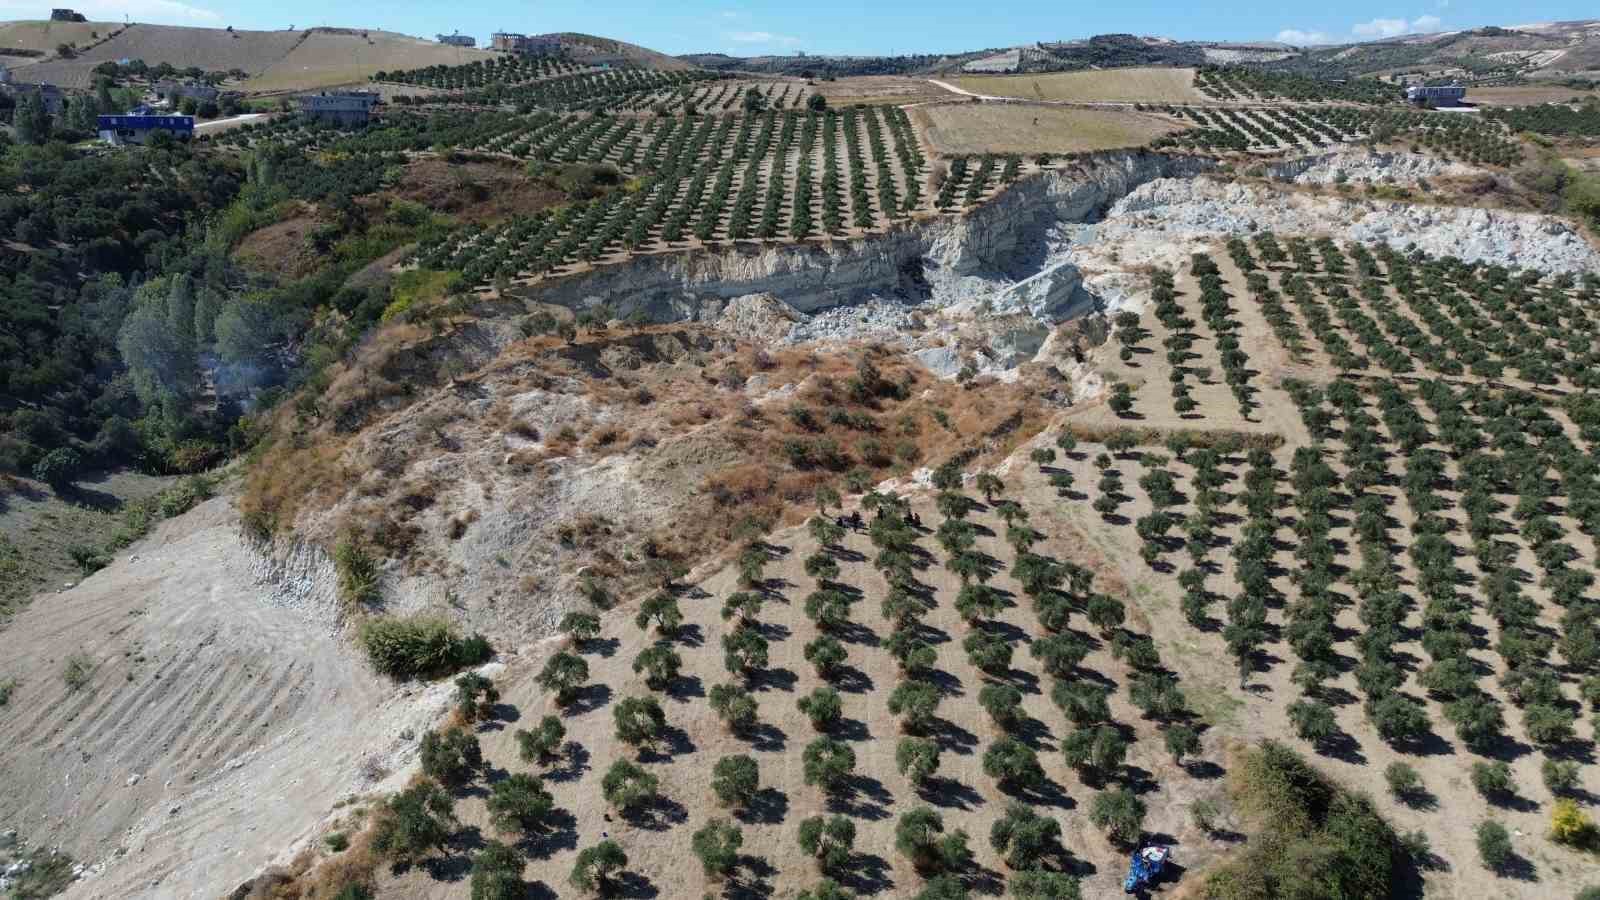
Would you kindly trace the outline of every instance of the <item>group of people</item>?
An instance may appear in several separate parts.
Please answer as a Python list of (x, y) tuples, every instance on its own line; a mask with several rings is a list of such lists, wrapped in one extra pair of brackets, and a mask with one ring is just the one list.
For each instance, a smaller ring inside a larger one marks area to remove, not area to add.
[[(840, 515), (836, 517), (835, 521), (838, 526), (853, 531), (860, 531), (864, 526), (864, 520), (859, 510), (846, 515)], [(906, 522), (916, 528), (922, 528), (922, 523), (920, 517), (917, 513), (909, 511), (903, 516)], [(875, 518), (882, 518), (885, 513), (880, 508)]]

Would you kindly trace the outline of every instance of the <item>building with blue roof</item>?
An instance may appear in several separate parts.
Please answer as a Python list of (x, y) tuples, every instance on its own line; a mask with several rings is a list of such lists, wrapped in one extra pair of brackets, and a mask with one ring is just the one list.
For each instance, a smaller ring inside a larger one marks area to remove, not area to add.
[(158, 114), (146, 105), (134, 109), (125, 114), (97, 116), (97, 127), (100, 138), (113, 145), (146, 144), (156, 133), (167, 133), (180, 140), (192, 139), (194, 131), (194, 116)]

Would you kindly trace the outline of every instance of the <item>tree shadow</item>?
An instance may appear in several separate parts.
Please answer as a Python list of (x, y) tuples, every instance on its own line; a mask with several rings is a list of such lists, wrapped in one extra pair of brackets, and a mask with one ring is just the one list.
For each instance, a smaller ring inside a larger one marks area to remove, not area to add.
[(584, 642), (583, 652), (592, 652), (599, 657), (607, 659), (612, 658), (621, 646), (618, 638), (611, 637), (609, 638), (595, 638)]
[(661, 729), (658, 742), (642, 751), (639, 755), (640, 761), (653, 762), (670, 762), (678, 756), (693, 753), (697, 748), (685, 730), (676, 726), (668, 725)]
[(973, 787), (956, 779), (946, 777), (937, 776), (926, 779), (917, 790), (918, 795), (927, 802), (940, 807), (967, 810), (976, 808), (984, 803), (983, 798)]
[(673, 700), (682, 703), (705, 697), (705, 693), (702, 680), (697, 676), (679, 674), (668, 684), (664, 693)]
[(546, 815), (541, 829), (535, 833), (525, 834), (519, 845), (526, 856), (536, 859), (547, 859), (558, 852), (576, 850), (578, 842), (575, 816), (563, 809), (557, 808)]
[(688, 811), (682, 804), (668, 797), (658, 796), (650, 802), (623, 813), (622, 818), (630, 824), (643, 830), (662, 832), (688, 820)]
[(871, 736), (866, 723), (861, 720), (853, 718), (841, 718), (828, 730), (836, 738), (847, 741), (860, 742), (869, 740)]
[(547, 771), (544, 777), (548, 780), (560, 783), (578, 780), (589, 768), (590, 753), (583, 745), (575, 741), (569, 741), (563, 748), (564, 765), (560, 768)]
[(753, 691), (762, 692), (769, 690), (792, 692), (795, 688), (798, 678), (794, 671), (786, 668), (767, 668), (751, 675), (748, 682)]
[(583, 715), (600, 709), (609, 704), (613, 696), (612, 688), (600, 682), (583, 686), (575, 691), (573, 701), (566, 706), (568, 713), (575, 716)]
[(971, 755), (979, 743), (977, 736), (956, 723), (941, 717), (935, 717), (927, 731), (928, 735), (936, 741), (942, 749), (961, 755)]
[(763, 722), (758, 722), (742, 730), (739, 736), (748, 742), (753, 749), (762, 752), (782, 752), (786, 746), (786, 734), (774, 725)]
[(735, 817), (745, 824), (758, 825), (780, 825), (786, 818), (789, 808), (789, 801), (786, 793), (771, 787), (761, 789), (749, 800), (744, 809), (736, 813)]
[(614, 877), (611, 882), (612, 887), (608, 895), (632, 900), (652, 900), (660, 895), (660, 891), (646, 877), (631, 871), (625, 871)]
[(854, 694), (862, 694), (874, 688), (874, 681), (861, 670), (853, 666), (845, 664), (837, 667), (833, 672), (829, 681), (836, 689), (843, 693)]
[(859, 853), (853, 855), (847, 872), (840, 874), (838, 878), (840, 884), (862, 896), (884, 894), (891, 891), (895, 886), (890, 864), (882, 857), (875, 854)]

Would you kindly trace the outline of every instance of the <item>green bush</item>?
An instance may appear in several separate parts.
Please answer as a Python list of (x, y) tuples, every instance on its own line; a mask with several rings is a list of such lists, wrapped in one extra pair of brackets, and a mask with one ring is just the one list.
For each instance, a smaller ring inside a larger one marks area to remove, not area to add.
[(725, 876), (737, 866), (743, 840), (741, 828), (721, 819), (713, 819), (692, 835), (692, 850), (701, 862), (707, 877), (717, 879)]
[(1207, 897), (1261, 896), (1266, 897), (1387, 897), (1410, 860), (1396, 833), (1366, 798), (1337, 787), (1291, 749), (1274, 741), (1266, 741), (1234, 767), (1232, 791), (1237, 808), (1260, 827), (1242, 853), (1207, 876)]
[(1487, 819), (1475, 828), (1476, 842), (1480, 857), (1485, 867), (1498, 873), (1504, 871), (1516, 857), (1512, 847), (1507, 829), (1500, 823)]
[(557, 757), (566, 734), (565, 727), (555, 715), (544, 716), (534, 730), (518, 729), (514, 736), (519, 746), (519, 755), (524, 762), (546, 762)]
[(468, 780), (476, 769), (482, 765), (482, 751), (476, 735), (460, 727), (452, 727), (442, 733), (432, 730), (426, 731), (420, 742), (419, 755), (421, 768), (424, 774), (445, 783), (460, 783)]
[(453, 802), (448, 794), (433, 781), (422, 781), (391, 797), (386, 801), (375, 823), (373, 847), (383, 858), (398, 862), (414, 862), (431, 851), (442, 849), (450, 837), (454, 821)]
[(472, 856), (471, 866), (470, 893), (471, 900), (514, 900), (526, 896), (527, 887), (522, 880), (523, 859), (513, 848), (492, 839), (480, 850)]
[(745, 807), (759, 792), (759, 768), (757, 762), (749, 755), (735, 755), (721, 758), (713, 767), (712, 789), (722, 804), (731, 807)]
[(441, 618), (422, 615), (404, 617), (377, 617), (367, 619), (360, 628), (358, 639), (370, 663), (379, 673), (398, 680), (441, 677), (465, 667), (481, 664), (492, 656), (492, 648), (480, 634), (463, 640), (449, 622)]
[(553, 798), (545, 789), (538, 778), (524, 773), (515, 773), (494, 784), (486, 801), (491, 823), (501, 832), (533, 832), (554, 808)]

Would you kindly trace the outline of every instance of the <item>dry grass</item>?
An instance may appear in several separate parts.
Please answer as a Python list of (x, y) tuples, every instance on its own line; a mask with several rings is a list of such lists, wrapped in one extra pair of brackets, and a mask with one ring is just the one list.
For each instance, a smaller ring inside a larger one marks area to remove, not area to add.
[[(86, 46), (123, 27), (121, 23), (99, 22), (18, 21), (0, 24), (0, 47), (42, 51), (53, 54), (59, 44), (74, 44), (80, 47)], [(10, 66), (22, 60), (6, 60)]]
[(965, 90), (984, 95), (1055, 101), (1160, 102), (1197, 102), (1206, 99), (1193, 85), (1195, 70), (1174, 68), (1121, 68), (1116, 69), (1016, 76), (963, 76), (953, 79), (953, 83)]
[(1581, 90), (1556, 84), (1532, 84), (1498, 87), (1474, 87), (1470, 89), (1468, 99), (1471, 103), (1484, 106), (1513, 106), (1534, 105), (1555, 102), (1565, 102), (1575, 98), (1581, 100), (1597, 96), (1600, 92)]
[(825, 97), (831, 106), (841, 106), (855, 104), (878, 104), (895, 105), (944, 99), (950, 94), (924, 79), (886, 75), (841, 78), (832, 82), (818, 82), (814, 89)]
[(997, 153), (1035, 154), (1103, 150), (1144, 145), (1155, 138), (1179, 129), (1175, 124), (1153, 115), (1123, 111), (986, 103), (958, 103), (921, 107), (911, 112), (924, 126), (929, 142), (936, 152), (949, 155)]
[(389, 32), (345, 33), (315, 31), (286, 55), (274, 62), (244, 84), (246, 90), (261, 91), (308, 89), (363, 82), (377, 71), (425, 67), (433, 65), (458, 65), (492, 57), (489, 51), (453, 47)]

